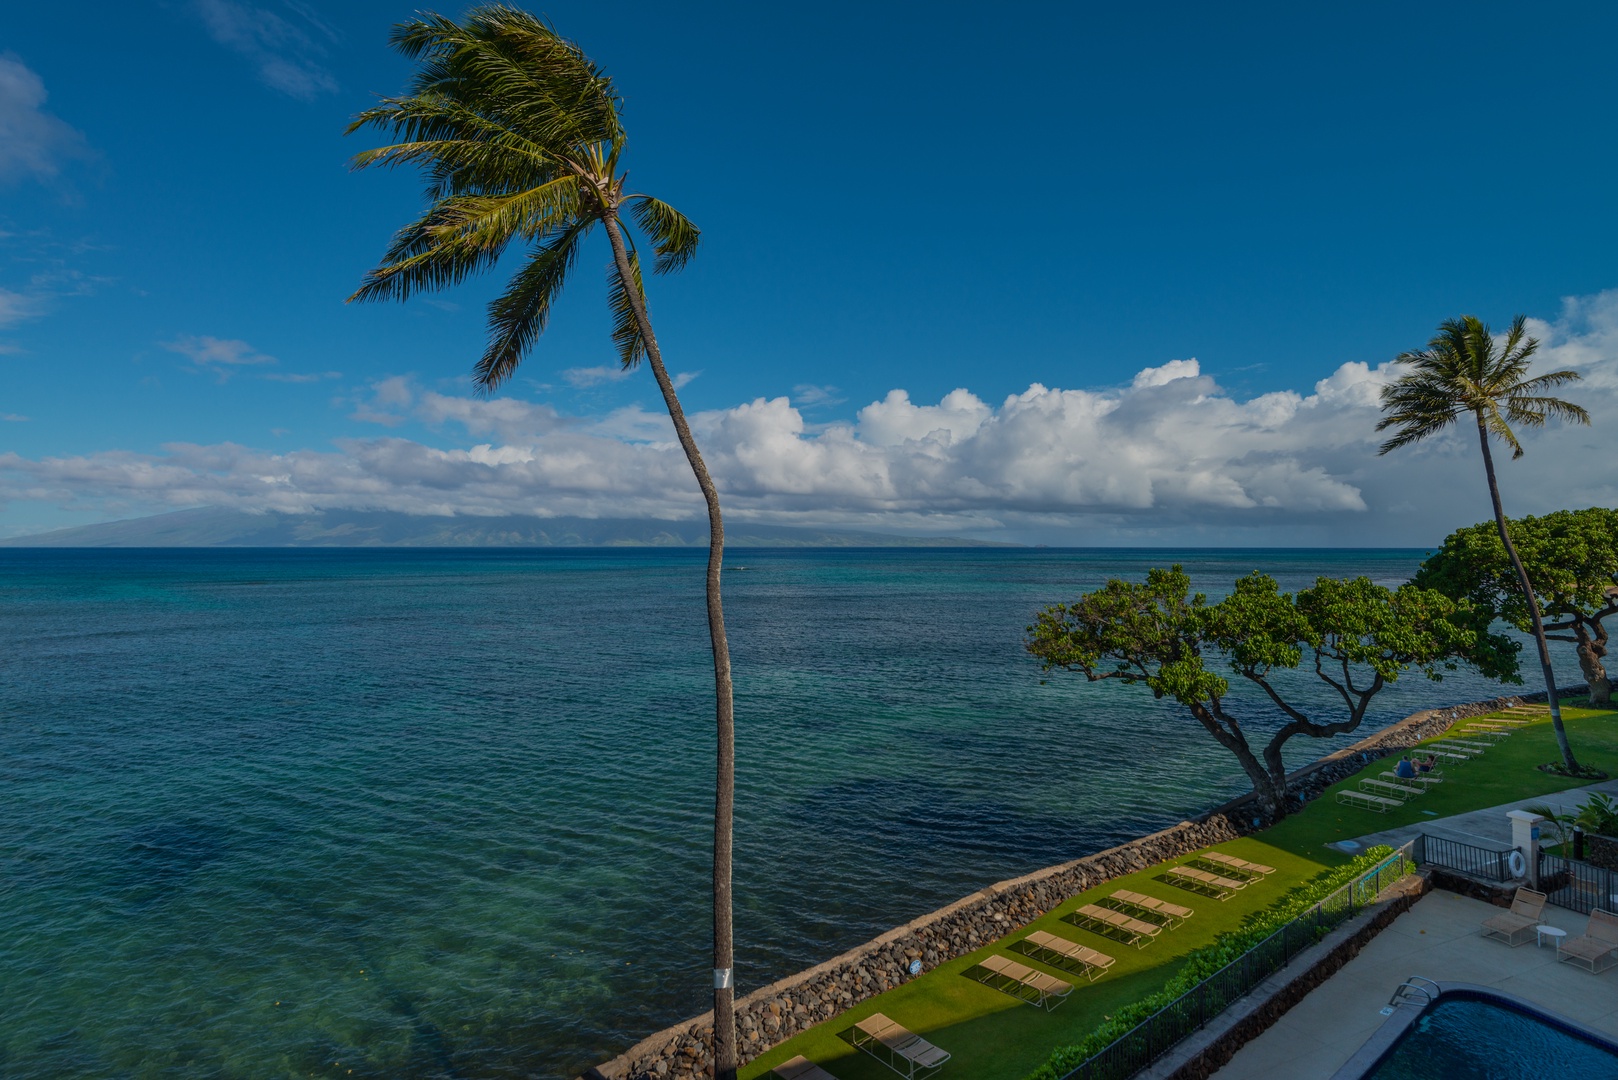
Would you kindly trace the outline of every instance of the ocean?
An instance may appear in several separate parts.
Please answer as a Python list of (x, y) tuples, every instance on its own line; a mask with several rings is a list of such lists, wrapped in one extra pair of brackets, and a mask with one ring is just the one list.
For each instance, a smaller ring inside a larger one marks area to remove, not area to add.
[[(566, 1077), (709, 1005), (713, 717), (700, 550), (0, 550), (0, 1004), (0, 1075), (16, 1080), (74, 1077)], [(1254, 567), (1297, 589), (1322, 574), (1405, 581), (1423, 551), (919, 549), (757, 549), (727, 551), (726, 602), (737, 690), (736, 984), (743, 994), (981, 887), (1178, 821), (1246, 789), (1236, 762), (1178, 709), (1136, 689), (1041, 672), (1021, 643), (1034, 611), (1115, 577), (1178, 561), (1211, 596)], [(1435, 685), (1416, 674), (1385, 690), (1358, 734), (1291, 748), (1301, 764), (1422, 707), (1495, 695), (1498, 685), (1463, 673)], [(1273, 709), (1237, 690), (1259, 731), (1277, 722)]]

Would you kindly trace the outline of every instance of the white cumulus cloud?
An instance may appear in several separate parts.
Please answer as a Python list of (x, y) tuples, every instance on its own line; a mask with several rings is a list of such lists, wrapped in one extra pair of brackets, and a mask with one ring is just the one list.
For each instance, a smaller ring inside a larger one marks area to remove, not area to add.
[[(1062, 543), (1433, 544), (1454, 527), (1489, 517), (1476, 446), (1462, 429), (1385, 457), (1378, 456), (1379, 391), (1396, 373), (1391, 364), (1345, 363), (1307, 388), (1238, 398), (1189, 359), (1143, 370), (1112, 389), (1034, 386), (994, 404), (961, 387), (932, 404), (896, 388), (842, 421), (810, 425), (792, 398), (762, 398), (690, 417), (732, 519), (969, 533)], [(634, 406), (598, 416), (567, 415), (549, 403), (439, 394), (397, 376), (371, 385), (352, 416), (386, 426), (426, 425), (446, 446), (392, 436), (343, 441), (328, 449), (272, 453), (234, 445), (173, 444), (156, 453), (119, 452), (55, 458), (0, 457), (0, 498), (159, 509), (210, 504), (256, 509), (380, 509), (430, 514), (694, 517), (701, 501), (666, 415)], [(1617, 439), (1608, 424), (1524, 432), (1528, 457), (1499, 467), (1509, 513), (1541, 513), (1561, 506), (1618, 505)], [(1601, 418), (1618, 412), (1618, 295), (1616, 291), (1569, 302), (1557, 320), (1538, 323), (1541, 370), (1574, 366), (1585, 378), (1566, 392)], [(257, 355), (235, 343), (196, 338), (195, 353), (239, 358)]]

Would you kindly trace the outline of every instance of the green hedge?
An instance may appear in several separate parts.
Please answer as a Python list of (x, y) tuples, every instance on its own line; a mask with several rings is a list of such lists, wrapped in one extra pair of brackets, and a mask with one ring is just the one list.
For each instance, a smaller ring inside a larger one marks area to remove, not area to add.
[(1119, 1009), (1078, 1044), (1057, 1049), (1044, 1065), (1032, 1072), (1025, 1080), (1058, 1080), (1144, 1021), (1236, 960), (1333, 893), (1372, 870), (1395, 852), (1391, 847), (1378, 846), (1277, 902), (1274, 906), (1254, 914), (1244, 928), (1219, 935), (1213, 943), (1189, 954), (1181, 970), (1157, 992)]

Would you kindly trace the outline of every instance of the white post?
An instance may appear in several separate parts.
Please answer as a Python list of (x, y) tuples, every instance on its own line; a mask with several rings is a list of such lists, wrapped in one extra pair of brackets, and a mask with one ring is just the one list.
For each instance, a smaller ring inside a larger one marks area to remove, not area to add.
[(1538, 888), (1537, 866), (1540, 835), (1539, 823), (1545, 820), (1544, 816), (1523, 810), (1512, 810), (1507, 815), (1512, 821), (1512, 844), (1522, 855), (1526, 863), (1526, 877), (1531, 887)]

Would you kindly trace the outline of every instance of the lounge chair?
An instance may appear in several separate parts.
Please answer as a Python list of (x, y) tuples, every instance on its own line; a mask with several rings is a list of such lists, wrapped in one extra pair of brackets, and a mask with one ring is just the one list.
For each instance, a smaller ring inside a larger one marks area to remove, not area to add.
[(1188, 867), (1181, 866), (1168, 869), (1162, 879), (1193, 892), (1213, 896), (1223, 902), (1236, 892), (1246, 887), (1246, 882)]
[(800, 1055), (774, 1067), (771, 1071), (782, 1080), (837, 1080), (835, 1076)]
[(1275, 872), (1275, 868), (1259, 864), (1235, 857), (1216, 851), (1209, 851), (1201, 854), (1199, 858), (1236, 870), (1246, 873), (1264, 876)]
[(1403, 806), (1403, 801), (1371, 794), (1367, 792), (1350, 789), (1342, 789), (1337, 792), (1337, 801), (1342, 804), (1351, 805), (1381, 813)]
[(1522, 944), (1533, 935), (1536, 927), (1540, 925), (1547, 898), (1545, 893), (1522, 887), (1517, 890), (1509, 912), (1486, 920), (1482, 925), (1481, 936), (1498, 938), (1512, 947)]
[(1423, 748), (1426, 753), (1454, 764), (1459, 764), (1471, 760), (1472, 755), (1452, 751), (1448, 751), (1429, 746)]
[(1141, 915), (1149, 921), (1163, 920), (1162, 925), (1170, 930), (1178, 923), (1190, 918), (1194, 915), (1194, 909), (1128, 890), (1115, 890), (1109, 899), (1150, 915)]
[(1071, 984), (1000, 955), (990, 955), (966, 972), (973, 978), (1022, 1001), (1050, 1011), (1067, 998), (1074, 988)]
[(1516, 732), (1514, 730), (1496, 727), (1472, 725), (1466, 728), (1464, 732), (1467, 739), (1481, 739), (1488, 740), (1491, 745), (1497, 744)]
[(1441, 743), (1447, 748), (1458, 748), (1463, 751), (1470, 751), (1475, 755), (1479, 755), (1491, 748), (1492, 744), (1468, 739), (1446, 738)]
[(1360, 788), (1364, 791), (1387, 798), (1405, 801), (1425, 793), (1425, 788), (1401, 783), (1395, 783), (1374, 779), (1365, 778), (1358, 781)]
[(1389, 783), (1401, 785), (1419, 785), (1425, 790), (1433, 784), (1441, 783), (1443, 778), (1429, 774), (1419, 774), (1414, 777), (1401, 777), (1396, 772), (1389, 770), (1384, 770), (1379, 775), (1381, 779)]
[(1579, 938), (1558, 942), (1558, 960), (1584, 964), (1593, 973), (1599, 973), (1618, 961), (1618, 915), (1596, 907), (1592, 912), (1586, 933)]
[(1051, 966), (1081, 974), (1093, 982), (1115, 963), (1114, 958), (1064, 938), (1042, 931), (1034, 931), (1012, 947)]
[(1095, 933), (1143, 948), (1163, 929), (1160, 925), (1134, 918), (1123, 913), (1091, 904), (1086, 904), (1062, 917), (1066, 921)]
[(937, 1072), (950, 1058), (950, 1054), (921, 1038), (881, 1013), (876, 1013), (855, 1023), (850, 1035), (852, 1044), (909, 1080), (923, 1080)]

